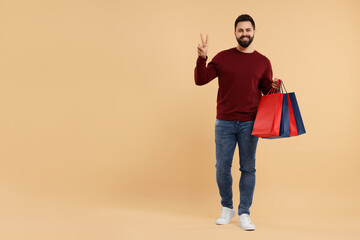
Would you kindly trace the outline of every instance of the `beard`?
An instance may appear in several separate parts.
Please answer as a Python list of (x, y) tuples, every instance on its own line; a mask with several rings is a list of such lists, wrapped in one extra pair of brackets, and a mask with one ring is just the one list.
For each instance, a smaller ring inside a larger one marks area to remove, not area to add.
[(251, 44), (254, 38), (254, 34), (252, 37), (247, 36), (249, 37), (249, 40), (245, 40), (245, 41), (243, 40), (244, 36), (240, 38), (237, 38), (237, 41), (241, 47), (246, 48)]

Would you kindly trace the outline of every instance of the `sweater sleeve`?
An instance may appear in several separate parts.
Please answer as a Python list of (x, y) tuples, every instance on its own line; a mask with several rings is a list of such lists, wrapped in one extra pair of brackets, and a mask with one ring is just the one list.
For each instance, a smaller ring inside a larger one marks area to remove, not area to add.
[(272, 67), (270, 62), (271, 61), (267, 60), (267, 65), (265, 70), (260, 81), (259, 87), (262, 92), (264, 95), (268, 94), (268, 92), (272, 89), (273, 77)]
[(217, 65), (216, 61), (217, 57), (217, 56), (214, 57), (211, 62), (209, 62), (207, 68), (206, 66), (206, 62), (208, 58), (206, 55), (206, 59), (202, 58), (203, 57), (198, 56), (196, 63), (196, 66), (194, 72), (195, 84), (198, 85), (204, 85), (206, 84), (218, 76)]

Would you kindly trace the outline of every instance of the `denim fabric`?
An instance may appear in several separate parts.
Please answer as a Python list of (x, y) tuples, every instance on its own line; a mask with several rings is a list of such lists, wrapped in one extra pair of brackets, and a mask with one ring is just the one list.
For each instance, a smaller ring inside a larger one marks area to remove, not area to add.
[(251, 135), (254, 123), (254, 121), (233, 121), (216, 119), (215, 126), (216, 159), (216, 179), (221, 199), (221, 205), (225, 207), (233, 208), (232, 178), (231, 169), (236, 144), (238, 144), (239, 150), (240, 167), (241, 175), (239, 183), (240, 201), (238, 208), (238, 214), (240, 215), (244, 213), (250, 214), (250, 207), (252, 204), (253, 196), (255, 185), (255, 159), (258, 137)]

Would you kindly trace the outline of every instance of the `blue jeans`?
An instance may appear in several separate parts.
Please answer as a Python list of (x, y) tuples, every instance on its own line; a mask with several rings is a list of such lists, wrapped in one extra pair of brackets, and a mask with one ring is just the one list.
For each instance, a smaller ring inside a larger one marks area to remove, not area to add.
[(240, 201), (238, 208), (238, 214), (240, 215), (244, 213), (250, 214), (250, 207), (252, 203), (255, 184), (255, 157), (258, 137), (251, 135), (254, 123), (254, 121), (233, 121), (216, 119), (215, 126), (216, 159), (216, 179), (221, 199), (221, 205), (225, 207), (233, 208), (232, 191), (232, 181), (231, 168), (236, 144), (238, 144), (239, 150), (240, 167), (241, 175), (239, 183)]

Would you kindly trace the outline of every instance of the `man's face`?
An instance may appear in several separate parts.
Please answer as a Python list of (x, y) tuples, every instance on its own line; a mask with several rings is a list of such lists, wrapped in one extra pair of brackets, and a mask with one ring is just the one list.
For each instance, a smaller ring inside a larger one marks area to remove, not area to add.
[(241, 47), (246, 48), (251, 44), (254, 38), (255, 32), (250, 21), (241, 21), (240, 23), (239, 21), (236, 27), (235, 34), (237, 41)]

